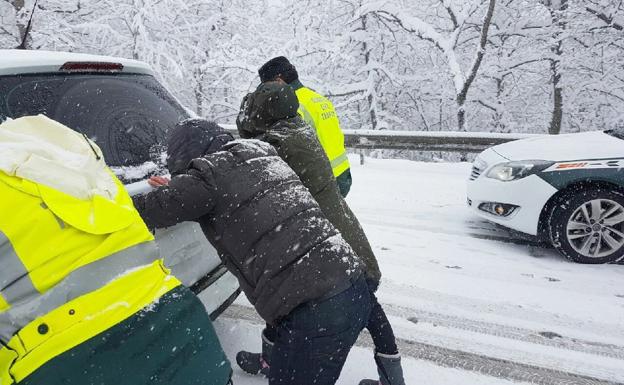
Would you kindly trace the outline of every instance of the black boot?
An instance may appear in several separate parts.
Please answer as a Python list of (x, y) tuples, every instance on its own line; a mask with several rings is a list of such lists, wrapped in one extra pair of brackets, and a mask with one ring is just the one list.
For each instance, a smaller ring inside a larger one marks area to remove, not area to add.
[(366, 379), (361, 381), (358, 385), (405, 385), (405, 383), (401, 363), (401, 359), (399, 354), (393, 355), (388, 355), (379, 353), (375, 353), (375, 360), (377, 364), (378, 373), (380, 378), (379, 380), (374, 380)]
[(254, 375), (261, 374), (268, 377), (269, 373), (271, 352), (272, 351), (273, 343), (267, 339), (263, 331), (262, 336), (262, 353), (255, 353), (244, 351), (237, 352), (236, 359), (237, 363), (241, 369), (247, 373)]

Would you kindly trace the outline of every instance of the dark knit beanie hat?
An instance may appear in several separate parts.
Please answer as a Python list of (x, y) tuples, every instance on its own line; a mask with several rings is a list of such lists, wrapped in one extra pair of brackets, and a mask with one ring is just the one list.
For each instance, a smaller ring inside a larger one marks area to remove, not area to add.
[(183, 173), (187, 170), (189, 163), (194, 159), (204, 155), (220, 151), (225, 144), (234, 139), (232, 135), (214, 122), (202, 119), (188, 119), (177, 124), (174, 128), (170, 130), (168, 137), (167, 162), (167, 167), (172, 175)]
[(298, 74), (294, 65), (291, 64), (287, 58), (283, 56), (279, 56), (272, 59), (265, 63), (258, 71), (261, 82), (273, 81), (279, 76), (287, 83), (289, 84), (298, 79)]

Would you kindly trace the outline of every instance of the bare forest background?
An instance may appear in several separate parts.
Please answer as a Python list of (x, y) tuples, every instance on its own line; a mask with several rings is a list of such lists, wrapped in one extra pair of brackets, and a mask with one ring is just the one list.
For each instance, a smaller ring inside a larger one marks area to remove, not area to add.
[(301, 0), (295, 1), (251, 0), (0, 0), (0, 47), (81, 52), (127, 57), (149, 62), (161, 80), (185, 105), (200, 115), (222, 122), (233, 122), (243, 95), (258, 84), (257, 68), (269, 58), (284, 54), (297, 66), (302, 82), (333, 99), (345, 129), (561, 133), (613, 128), (624, 122), (624, 0)]

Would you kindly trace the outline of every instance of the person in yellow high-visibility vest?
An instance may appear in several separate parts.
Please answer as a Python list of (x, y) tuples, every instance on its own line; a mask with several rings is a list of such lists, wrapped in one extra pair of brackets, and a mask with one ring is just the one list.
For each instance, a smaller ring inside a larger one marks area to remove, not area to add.
[(229, 381), (231, 370), (202, 303), (164, 266), (153, 237), (138, 213), (123, 185), (107, 167), (97, 145), (71, 129), (42, 115), (16, 119), (0, 125), (0, 385), (26, 385), (99, 384), (105, 385), (202, 384), (224, 385)]
[(344, 135), (340, 127), (339, 120), (333, 105), (329, 99), (311, 89), (306, 87), (301, 83), (295, 66), (290, 63), (287, 58), (280, 56), (270, 60), (258, 70), (261, 82), (266, 82), (280, 80), (288, 84), (295, 90), (299, 103), (299, 114), (316, 132), (320, 142), (329, 160), (340, 191), (342, 196), (346, 197), (351, 187), (352, 181), (349, 162), (344, 143)]

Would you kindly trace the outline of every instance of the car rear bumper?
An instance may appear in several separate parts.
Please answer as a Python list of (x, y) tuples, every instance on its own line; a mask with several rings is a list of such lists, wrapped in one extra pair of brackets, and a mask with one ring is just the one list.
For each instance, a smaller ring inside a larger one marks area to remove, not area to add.
[(211, 319), (214, 320), (233, 303), (240, 293), (240, 289), (237, 279), (222, 265), (206, 276), (197, 281), (197, 282), (189, 287), (198, 297), (204, 305)]

